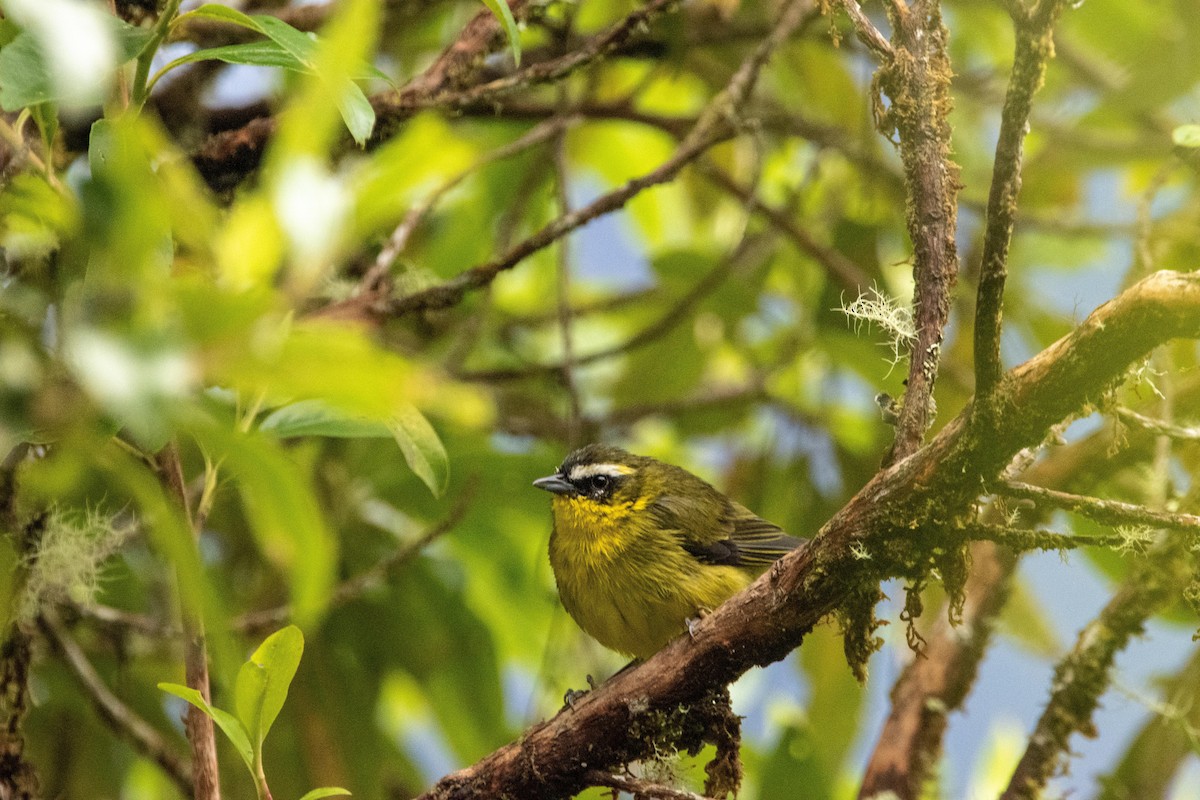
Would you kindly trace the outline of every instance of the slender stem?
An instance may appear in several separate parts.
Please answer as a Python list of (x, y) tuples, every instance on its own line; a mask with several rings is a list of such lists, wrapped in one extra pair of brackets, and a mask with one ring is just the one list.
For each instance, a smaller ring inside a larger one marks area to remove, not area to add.
[[(185, 728), (192, 751), (193, 763), (193, 800), (221, 800), (214, 724), (212, 718), (189, 703), (185, 719)], [(185, 638), (185, 677), (187, 685), (199, 692), (206, 702), (211, 702), (211, 693), (207, 651), (203, 621), (185, 611), (182, 619)], [(181, 461), (177, 447), (171, 443), (158, 453), (155, 460), (164, 485), (183, 511), (197, 539), (199, 532), (189, 508)]]
[(140, 110), (148, 97), (152, 84), (148, 81), (150, 68), (159, 48), (168, 35), (170, 26), (178, 12), (182, 0), (168, 0), (152, 31), (152, 36), (144, 49), (137, 58), (132, 88), (131, 104), (134, 110)]

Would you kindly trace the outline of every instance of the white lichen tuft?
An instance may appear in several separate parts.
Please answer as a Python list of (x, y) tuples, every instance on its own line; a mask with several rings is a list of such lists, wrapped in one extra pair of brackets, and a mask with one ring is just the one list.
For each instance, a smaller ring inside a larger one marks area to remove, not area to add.
[(1155, 541), (1156, 537), (1154, 530), (1146, 526), (1120, 526), (1116, 530), (1121, 542), (1116, 546), (1116, 551), (1122, 555), (1144, 555)]
[(132, 535), (133, 525), (96, 510), (65, 512), (56, 510), (50, 515), (36, 550), (25, 558), (27, 573), (23, 594), (16, 611), (22, 621), (32, 621), (47, 604), (67, 602), (83, 605), (92, 603), (99, 587), (104, 562)]
[(848, 304), (843, 304), (839, 310), (849, 318), (856, 334), (860, 333), (863, 324), (881, 329), (888, 337), (886, 344), (892, 353), (890, 362), (893, 367), (902, 362), (908, 355), (917, 337), (911, 311), (889, 295), (885, 294), (873, 285), (868, 292), (861, 293), (855, 300)]

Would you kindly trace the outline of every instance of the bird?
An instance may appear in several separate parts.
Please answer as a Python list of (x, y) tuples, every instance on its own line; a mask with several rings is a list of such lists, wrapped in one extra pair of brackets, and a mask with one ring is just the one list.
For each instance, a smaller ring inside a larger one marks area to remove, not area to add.
[(580, 628), (606, 647), (641, 661), (693, 626), (692, 622), (740, 591), (775, 561), (804, 542), (739, 504), (684, 468), (608, 444), (594, 443), (571, 452), (553, 474), (533, 481), (535, 487), (553, 493), (549, 557), (561, 602)]

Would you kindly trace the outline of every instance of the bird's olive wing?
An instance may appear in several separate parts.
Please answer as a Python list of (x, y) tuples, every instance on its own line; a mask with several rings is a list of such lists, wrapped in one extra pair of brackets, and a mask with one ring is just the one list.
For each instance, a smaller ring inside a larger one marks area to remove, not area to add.
[(754, 514), (740, 504), (732, 503), (714, 492), (715, 497), (685, 498), (664, 495), (649, 506), (659, 528), (675, 532), (684, 550), (706, 564), (737, 566), (766, 566), (800, 544), (801, 540), (788, 536), (778, 527)]
[(732, 531), (731, 540), (735, 543), (740, 555), (739, 565), (769, 565), (802, 543), (800, 539), (788, 535), (779, 527), (768, 521), (763, 519), (739, 504), (732, 503)]

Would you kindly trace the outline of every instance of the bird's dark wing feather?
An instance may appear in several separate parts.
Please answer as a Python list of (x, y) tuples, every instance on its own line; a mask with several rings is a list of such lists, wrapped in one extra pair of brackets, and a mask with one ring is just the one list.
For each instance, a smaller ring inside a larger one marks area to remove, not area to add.
[(759, 517), (738, 504), (733, 504), (734, 511), (731, 541), (735, 543), (740, 553), (739, 565), (769, 565), (802, 543), (800, 539), (788, 535), (780, 527)]
[(779, 527), (757, 516), (743, 506), (725, 499), (714, 491), (713, 496), (690, 500), (669, 496), (661, 497), (650, 506), (651, 513), (655, 514), (661, 527), (679, 532), (682, 548), (706, 564), (741, 566), (767, 566), (800, 544), (801, 540), (789, 536)]

